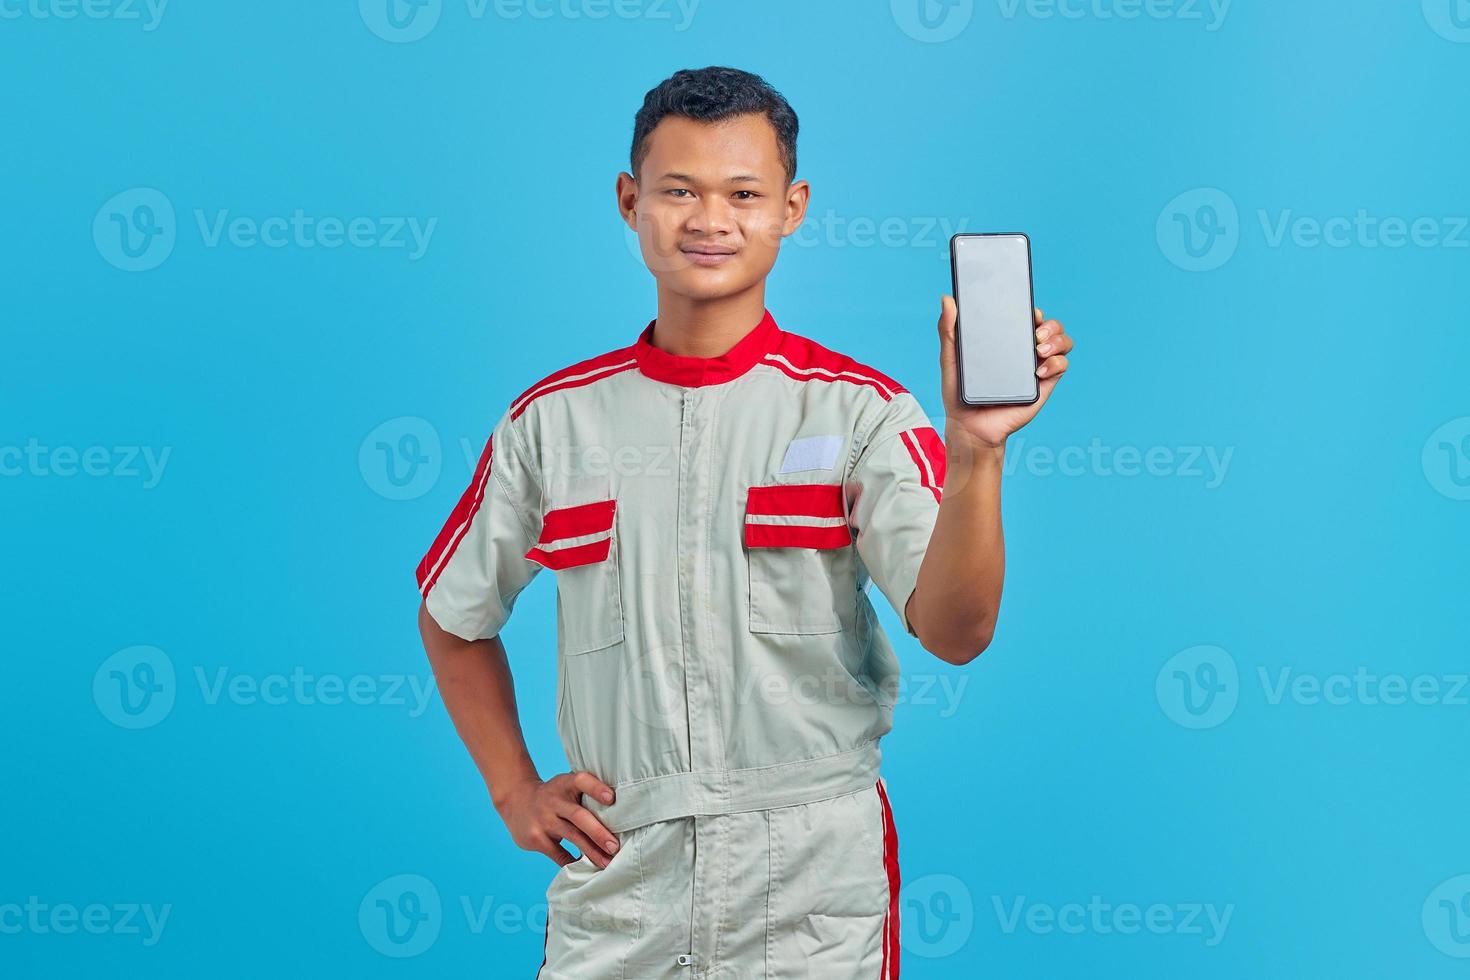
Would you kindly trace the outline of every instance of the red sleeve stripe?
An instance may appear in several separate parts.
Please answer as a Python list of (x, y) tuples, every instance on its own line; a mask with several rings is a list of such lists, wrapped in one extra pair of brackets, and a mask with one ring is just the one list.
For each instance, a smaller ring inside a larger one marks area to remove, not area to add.
[(929, 465), (933, 485), (942, 489), (946, 479), (946, 452), (941, 438), (933, 427), (925, 426), (911, 430)]
[(825, 526), (804, 525), (768, 524), (749, 522), (744, 525), (744, 540), (747, 548), (798, 547), (820, 549), (833, 549), (847, 547), (852, 543), (851, 531), (846, 524)]
[(785, 485), (749, 487), (746, 515), (796, 515), (812, 517), (844, 517), (843, 489), (841, 484), (789, 484)]
[[(925, 427), (920, 429), (901, 431), (900, 437), (919, 471), (921, 485), (930, 490), (937, 502), (941, 502), (945, 463), (942, 444), (933, 428)], [(934, 451), (937, 444), (938, 452)]]
[(629, 349), (625, 348), (584, 361), (552, 374), (527, 390), (513, 402), (510, 411), (512, 419), (518, 418), (532, 401), (550, 392), (580, 387), (636, 367), (637, 362)]
[(538, 544), (548, 544), (561, 539), (593, 534), (609, 530), (613, 524), (615, 509), (615, 498), (601, 501), (569, 507), (553, 509), (546, 512)]
[(427, 553), (418, 565), (416, 575), (421, 593), (426, 599), (436, 583), (443, 568), (448, 562), (473, 521), (481, 505), (491, 472), (493, 434), (486, 442), (472, 479)]
[(898, 841), (891, 808), (882, 779), (876, 784), (881, 804), (884, 865), (888, 881), (888, 906), (884, 921), (882, 945), (883, 955), (880, 980), (899, 980), (901, 934), (900, 923), (900, 899), (901, 879), (898, 861)]

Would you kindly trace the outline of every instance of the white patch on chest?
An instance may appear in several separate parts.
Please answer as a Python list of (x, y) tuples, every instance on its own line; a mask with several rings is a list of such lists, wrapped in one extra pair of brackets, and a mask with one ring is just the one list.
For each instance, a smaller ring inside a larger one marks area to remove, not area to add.
[(835, 436), (811, 436), (794, 439), (789, 445), (778, 472), (782, 474), (818, 470), (830, 470), (834, 465), (843, 442), (843, 437)]

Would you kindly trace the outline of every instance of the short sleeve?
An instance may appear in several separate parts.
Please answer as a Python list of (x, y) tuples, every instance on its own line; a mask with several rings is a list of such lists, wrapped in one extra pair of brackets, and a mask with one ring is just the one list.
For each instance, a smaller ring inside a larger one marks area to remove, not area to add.
[(938, 514), (945, 474), (945, 454), (942, 440), (910, 392), (899, 392), (893, 396), (870, 429), (852, 469), (849, 484), (849, 519), (857, 535), (856, 546), (869, 574), (896, 611), (906, 631), (915, 636), (906, 611)]
[(542, 566), (524, 557), (540, 533), (540, 487), (526, 457), (520, 434), (507, 412), (501, 417), (485, 445), (470, 483), (417, 568), (418, 585), (429, 613), (442, 629), (468, 640), (496, 637), (510, 615), (516, 598)]

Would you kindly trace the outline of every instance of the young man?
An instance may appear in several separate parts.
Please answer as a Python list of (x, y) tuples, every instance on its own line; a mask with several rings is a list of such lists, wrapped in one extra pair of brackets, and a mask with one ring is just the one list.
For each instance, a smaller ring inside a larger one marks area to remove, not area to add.
[[(1033, 418), (1064, 372), (1072, 344), (1059, 324), (1036, 314), (1041, 398), (1033, 406), (972, 408), (956, 397), (953, 300), (944, 296), (938, 330), (946, 431), (942, 441), (911, 394), (880, 372), (779, 327), (764, 303), (764, 286), (782, 240), (803, 222), (810, 186), (795, 179), (797, 120), (788, 103), (756, 75), (715, 67), (677, 73), (648, 93), (635, 121), (630, 172), (617, 176), (617, 203), (657, 281), (657, 317), (627, 345), (549, 375), (512, 401), (493, 428), (471, 484), (419, 567), (421, 633), (448, 710), (515, 842), (560, 864), (551, 885), (543, 978), (897, 978), (899, 953), (897, 837), (879, 765), (878, 739), (889, 730), (899, 666), (865, 591), (872, 580), (925, 649), (951, 664), (967, 664), (990, 643), (1004, 576), (999, 486), (1005, 438)], [(572, 771), (542, 781), (524, 745), (500, 632), (518, 594), (543, 567), (557, 576), (558, 728)]]

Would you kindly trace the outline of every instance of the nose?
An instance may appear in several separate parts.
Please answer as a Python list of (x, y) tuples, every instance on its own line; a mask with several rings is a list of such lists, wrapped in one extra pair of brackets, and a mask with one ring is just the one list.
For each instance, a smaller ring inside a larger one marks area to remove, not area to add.
[(689, 232), (709, 236), (730, 234), (735, 228), (733, 218), (734, 210), (728, 201), (717, 195), (707, 195), (701, 198), (699, 205), (691, 210), (686, 226)]

